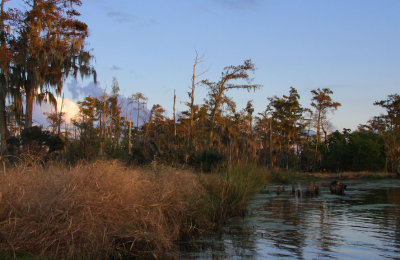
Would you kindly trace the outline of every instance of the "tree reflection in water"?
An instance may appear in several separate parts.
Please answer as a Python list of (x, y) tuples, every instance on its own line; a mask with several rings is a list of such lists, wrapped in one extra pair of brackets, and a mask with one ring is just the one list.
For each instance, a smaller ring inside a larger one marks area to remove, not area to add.
[[(329, 183), (321, 183), (321, 196), (311, 198), (291, 196), (289, 192), (277, 196), (269, 194), (258, 194), (251, 203), (249, 207), (249, 214), (244, 218), (235, 218), (230, 220), (219, 235), (206, 238), (202, 238), (197, 241), (197, 250), (182, 251), (180, 255), (181, 259), (221, 259), (242, 258), (254, 259), (289, 258), (304, 259), (327, 258), (400, 258), (400, 180), (351, 181), (345, 196), (340, 196), (329, 193)], [(304, 190), (307, 184), (302, 184)]]

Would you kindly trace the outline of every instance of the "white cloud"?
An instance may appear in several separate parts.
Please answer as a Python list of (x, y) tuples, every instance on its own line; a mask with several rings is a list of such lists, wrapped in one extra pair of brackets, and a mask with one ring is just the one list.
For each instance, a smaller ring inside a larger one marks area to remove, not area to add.
[[(65, 113), (65, 120), (67, 124), (71, 124), (71, 120), (79, 113), (79, 107), (77, 103), (67, 98), (64, 98), (64, 100), (60, 97), (56, 97), (57, 103), (57, 110)], [(55, 108), (51, 105), (47, 103), (43, 103), (42, 105), (36, 104), (34, 104), (33, 111), (33, 119), (34, 123), (40, 125), (47, 126), (49, 125), (47, 121), (45, 113), (50, 113), (55, 111)], [(62, 109), (61, 111), (61, 107), (62, 105)]]

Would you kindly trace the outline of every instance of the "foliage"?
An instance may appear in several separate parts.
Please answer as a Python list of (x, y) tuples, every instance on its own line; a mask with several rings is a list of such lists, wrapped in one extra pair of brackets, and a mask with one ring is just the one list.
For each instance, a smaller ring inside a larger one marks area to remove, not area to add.
[(323, 156), (323, 166), (330, 171), (338, 172), (343, 171), (381, 171), (384, 167), (385, 158), (384, 157), (384, 150), (382, 137), (371, 131), (356, 131), (352, 133), (348, 130), (345, 129), (342, 133), (335, 131), (329, 138), (327, 142), (327, 149)]
[[(53, 135), (48, 131), (43, 131), (39, 126), (34, 126), (29, 128), (25, 128), (21, 133), (21, 144), (29, 149), (33, 149), (33, 151), (41, 152), (44, 148), (50, 153), (58, 150), (62, 150), (64, 147), (64, 142), (59, 135)], [(13, 143), (15, 144), (15, 140)]]
[(220, 166), (226, 159), (223, 155), (218, 152), (214, 150), (203, 150), (195, 154), (193, 161), (194, 164), (204, 172), (210, 172), (214, 170)]
[[(310, 171), (377, 170), (400, 171), (399, 94), (393, 94), (374, 104), (385, 109), (386, 113), (373, 118), (364, 128), (354, 132), (333, 132), (327, 115), (340, 107), (340, 103), (333, 100), (333, 91), (327, 88), (311, 90), (311, 108), (303, 107), (300, 102), (300, 95), (295, 87), (291, 87), (286, 95), (268, 97), (264, 112), (256, 114), (252, 99), (241, 109), (228, 94), (233, 90), (258, 90), (261, 86), (253, 83), (251, 75), (255, 70), (255, 64), (250, 60), (245, 60), (242, 64), (226, 66), (216, 81), (205, 79), (199, 81), (196, 66), (203, 60), (196, 55), (193, 67), (192, 84), (187, 105), (188, 110), (178, 114), (178, 119), (167, 117), (166, 108), (154, 103), (147, 109), (148, 98), (138, 91), (127, 99), (121, 96), (118, 80), (113, 78), (110, 92), (96, 97), (88, 96), (79, 102), (79, 115), (72, 120), (73, 130), (62, 129), (63, 112), (47, 113), (53, 136), (48, 132), (31, 128), (33, 101), (56, 103), (56, 95), (60, 95), (65, 77), (96, 75), (90, 64), (92, 57), (84, 47), (88, 30), (87, 25), (78, 20), (79, 16), (76, 7), (82, 5), (79, 0), (42, 1), (34, 0), (24, 1), (24, 8), (18, 11), (6, 9), (4, 5), (7, 1), (3, 0), (1, 5), (0, 30), (1, 53), (0, 58), (0, 134), (1, 150), (13, 154), (18, 153), (18, 145), (4, 142), (9, 137), (21, 138), (21, 144), (52, 152), (61, 149), (64, 142), (66, 150), (59, 156), (69, 163), (100, 158), (117, 158), (132, 164), (160, 163), (177, 166), (188, 165), (208, 172), (220, 169), (228, 169), (237, 164), (256, 164), (265, 167), (297, 171)], [(207, 96), (201, 104), (194, 104), (195, 87), (200, 84), (207, 88)], [(170, 102), (176, 104), (176, 94)], [(9, 31), (13, 25), (15, 30)]]

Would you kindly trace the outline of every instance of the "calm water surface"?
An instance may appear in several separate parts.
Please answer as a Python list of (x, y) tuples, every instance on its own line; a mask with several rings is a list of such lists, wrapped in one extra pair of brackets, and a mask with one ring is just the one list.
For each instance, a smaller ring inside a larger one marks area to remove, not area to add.
[[(229, 221), (220, 234), (195, 240), (195, 245), (181, 251), (180, 259), (274, 259), (279, 258), (292, 259), (400, 259), (400, 179), (393, 180), (345, 181), (348, 185), (345, 196), (330, 194), (328, 182), (321, 182), (321, 195), (313, 198), (303, 197), (299, 198), (291, 196), (288, 192), (279, 195), (275, 194), (276, 186), (270, 186), (263, 192), (272, 191), (266, 194), (258, 194), (249, 205), (249, 214), (244, 218), (234, 218)], [(306, 190), (306, 183), (298, 186)]]

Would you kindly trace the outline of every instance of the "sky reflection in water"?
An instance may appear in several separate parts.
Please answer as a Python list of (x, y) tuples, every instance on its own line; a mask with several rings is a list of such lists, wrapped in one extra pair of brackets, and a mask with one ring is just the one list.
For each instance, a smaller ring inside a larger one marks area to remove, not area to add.
[(180, 259), (264, 259), (279, 258), (310, 259), (386, 259), (400, 258), (400, 180), (374, 180), (370, 181), (347, 181), (348, 187), (345, 196), (329, 194), (329, 182), (321, 183), (321, 196), (314, 198), (297, 198), (292, 196), (287, 192), (278, 196), (274, 192), (275, 186), (266, 187), (272, 192), (268, 194), (258, 194), (251, 203), (249, 207), (249, 214), (244, 218), (232, 218), (224, 228), (221, 234), (197, 240), (195, 247), (181, 252)]

